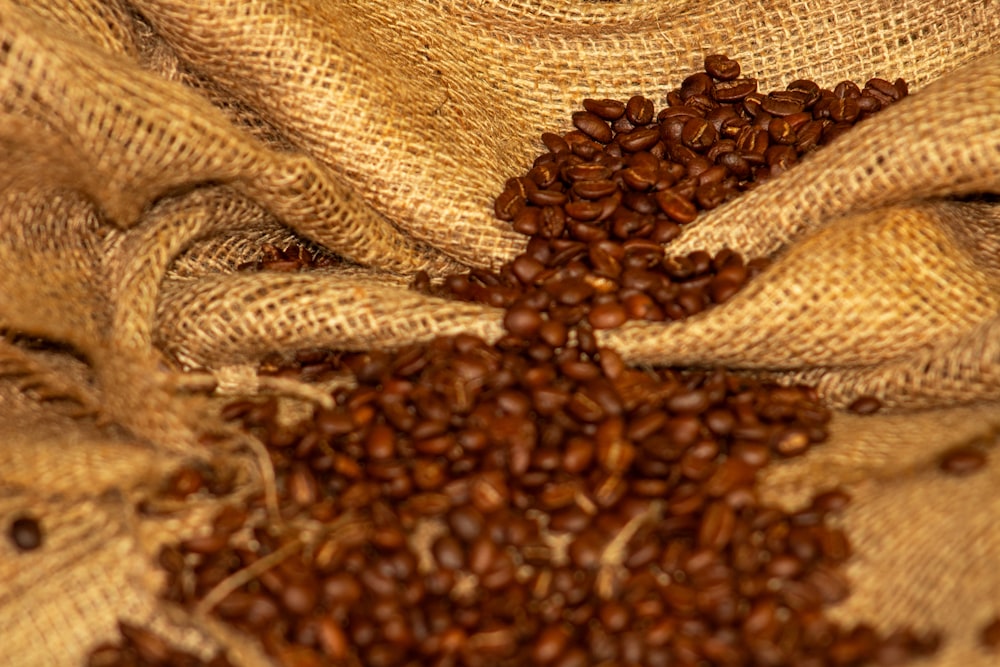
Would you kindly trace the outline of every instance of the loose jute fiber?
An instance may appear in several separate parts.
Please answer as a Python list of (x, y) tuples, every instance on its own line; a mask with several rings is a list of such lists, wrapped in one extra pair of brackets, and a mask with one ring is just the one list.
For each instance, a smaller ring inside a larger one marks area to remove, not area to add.
[[(731, 300), (680, 323), (630, 323), (603, 333), (601, 340), (633, 363), (730, 368), (813, 385), (836, 409), (873, 394), (886, 408), (874, 417), (836, 412), (830, 441), (801, 459), (773, 467), (766, 484), (777, 502), (798, 505), (814, 490), (842, 484), (855, 498), (842, 520), (853, 544), (852, 596), (834, 612), (846, 621), (942, 630), (946, 644), (929, 663), (938, 667), (995, 664), (976, 644), (977, 629), (1000, 608), (1000, 208), (1000, 7), (995, 0), (670, 2), (300, 0), (276, 3), (253, 0), (0, 0), (0, 329), (0, 526), (29, 511), (45, 528), (43, 547), (23, 554), (0, 539), (0, 663), (54, 667), (82, 665), (91, 647), (116, 637), (118, 619), (153, 629), (178, 647), (206, 656), (225, 646), (235, 665), (269, 665), (260, 647), (213, 621), (158, 602), (163, 576), (155, 557), (161, 545), (203, 533), (215, 509), (211, 501), (143, 512), (176, 466), (195, 459), (233, 478), (237, 496), (267, 486), (257, 442), (221, 424), (220, 402), (271, 391), (322, 402), (312, 388), (258, 379), (253, 369), (269, 354), (309, 348), (380, 349), (462, 331), (493, 339), (502, 335), (501, 310), (429, 296), (408, 287), (418, 270), (435, 278), (468, 268), (497, 267), (523, 249), (525, 239), (493, 216), (492, 202), (507, 179), (529, 168), (543, 131), (566, 131), (583, 98), (646, 96), (658, 103), (711, 53), (727, 53), (767, 90), (807, 77), (831, 88), (837, 81), (904, 77), (913, 93), (789, 171), (687, 225), (669, 252), (728, 247), (773, 263)], [(295, 241), (327, 255), (326, 268), (297, 273), (237, 271), (269, 244), (280, 247)], [(934, 465), (941, 450), (974, 439), (989, 454), (986, 469), (971, 477), (945, 477)]]

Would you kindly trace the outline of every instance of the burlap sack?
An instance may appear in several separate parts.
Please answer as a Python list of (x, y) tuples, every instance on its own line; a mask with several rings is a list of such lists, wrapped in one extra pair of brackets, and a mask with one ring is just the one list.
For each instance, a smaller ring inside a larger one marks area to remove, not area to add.
[[(804, 76), (830, 87), (840, 80), (903, 76), (916, 94), (848, 133), (792, 171), (689, 225), (672, 250), (731, 248), (775, 259), (771, 267), (732, 301), (680, 324), (629, 324), (603, 337), (633, 362), (726, 366), (817, 384), (832, 404), (843, 406), (862, 393), (880, 396), (890, 412), (873, 418), (837, 413), (831, 441), (802, 460), (776, 467), (767, 482), (775, 500), (794, 505), (815, 489), (843, 482), (857, 499), (843, 519), (856, 548), (850, 571), (856, 592), (835, 612), (845, 620), (941, 629), (947, 640), (934, 665), (988, 665), (995, 659), (975, 648), (975, 630), (1000, 608), (999, 552), (1000, 294), (1000, 55), (1000, 9), (995, 1), (709, 2), (328, 2), (0, 0), (0, 327), (11, 337), (0, 350), (0, 521), (29, 510), (41, 518), (47, 534), (42, 550), (21, 554), (0, 539), (0, 639), (19, 665), (80, 665), (92, 646), (115, 637), (118, 618), (154, 628), (177, 645), (207, 656), (223, 645), (240, 665), (269, 664), (257, 647), (216, 624), (159, 603), (158, 546), (204, 531), (213, 507), (186, 506), (152, 514), (139, 512), (178, 463), (194, 458), (237, 471), (246, 490), (267, 481), (254, 444), (222, 429), (213, 415), (226, 395), (273, 390), (323, 400), (307, 387), (260, 385), (252, 368), (268, 353), (311, 347), (383, 347), (461, 330), (493, 338), (501, 332), (499, 311), (424, 296), (406, 288), (416, 269), (438, 276), (465, 267), (495, 267), (518, 252), (525, 240), (492, 216), (492, 200), (506, 179), (528, 168), (542, 131), (563, 131), (583, 98), (647, 95), (658, 102), (710, 52), (728, 52), (767, 90)], [(332, 268), (302, 274), (235, 272), (269, 242), (308, 241), (340, 258)], [(969, 478), (946, 478), (934, 470), (935, 455), (948, 445), (979, 437), (992, 455), (986, 471)], [(24, 336), (55, 342), (61, 351), (37, 350)], [(222, 444), (207, 449), (198, 436), (214, 430)]]

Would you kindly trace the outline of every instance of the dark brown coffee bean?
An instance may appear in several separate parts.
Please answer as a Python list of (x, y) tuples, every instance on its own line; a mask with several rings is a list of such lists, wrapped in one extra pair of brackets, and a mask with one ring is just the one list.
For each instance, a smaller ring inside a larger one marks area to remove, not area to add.
[(572, 189), (573, 193), (584, 199), (591, 200), (601, 199), (610, 195), (617, 191), (618, 187), (615, 183), (609, 180), (587, 180), (585, 181), (578, 181), (573, 184)]
[(710, 90), (713, 82), (712, 77), (708, 74), (704, 72), (697, 72), (690, 75), (682, 81), (680, 91), (681, 97), (685, 99), (689, 99), (695, 96), (704, 94)]
[(599, 116), (589, 111), (575, 112), (572, 117), (573, 123), (578, 129), (592, 139), (601, 143), (609, 143), (613, 137), (613, 133), (609, 124)]
[(826, 604), (834, 604), (846, 598), (849, 590), (848, 582), (844, 573), (829, 566), (823, 565), (818, 565), (809, 573), (805, 577), (806, 584), (814, 587)]
[(592, 99), (588, 98), (583, 100), (583, 105), (586, 110), (594, 114), (607, 121), (613, 121), (622, 117), (625, 112), (625, 104), (619, 101), (610, 99)]
[(639, 95), (632, 97), (626, 102), (625, 115), (631, 123), (637, 126), (645, 125), (651, 122), (654, 117), (654, 107), (652, 101), (647, 99)]
[(566, 169), (566, 177), (569, 181), (574, 183), (583, 180), (607, 180), (611, 178), (613, 172), (607, 167), (603, 165), (594, 163), (584, 163), (571, 166)]
[(975, 447), (967, 446), (960, 446), (949, 449), (939, 456), (939, 467), (942, 471), (955, 476), (962, 476), (971, 474), (983, 468), (987, 461), (985, 453)]
[(504, 318), (504, 326), (507, 331), (514, 335), (524, 339), (529, 339), (537, 334), (544, 321), (541, 315), (535, 310), (525, 306), (516, 306), (508, 310)]
[(672, 189), (669, 189), (656, 193), (655, 198), (657, 203), (662, 211), (672, 219), (679, 223), (688, 223), (695, 219), (698, 213), (697, 209), (690, 200), (680, 195)]
[(683, 391), (672, 396), (666, 401), (666, 406), (671, 412), (687, 414), (698, 414), (706, 410), (710, 405), (708, 396), (705, 391), (697, 390), (691, 390), (689, 391)]
[(785, 145), (791, 145), (795, 143), (796, 139), (796, 134), (791, 124), (784, 118), (772, 118), (768, 125), (768, 133), (771, 140), (778, 144)]
[(831, 513), (839, 513), (843, 511), (850, 502), (851, 496), (845, 491), (838, 488), (818, 494), (811, 500), (811, 507), (816, 510), (824, 514)]
[(776, 91), (769, 94), (762, 100), (761, 105), (762, 110), (772, 116), (784, 117), (803, 112), (809, 101), (809, 94), (802, 91), (789, 91)]
[(153, 665), (164, 665), (170, 661), (172, 652), (165, 640), (147, 629), (119, 622), (119, 630), (122, 635), (135, 649), (140, 660)]
[(896, 101), (902, 97), (900, 90), (895, 87), (892, 83), (880, 78), (872, 78), (865, 83), (865, 92), (873, 95), (884, 104), (888, 104), (892, 102)]
[(716, 83), (712, 90), (712, 97), (716, 100), (720, 102), (730, 103), (737, 102), (746, 98), (757, 91), (757, 80), (752, 78), (743, 78)]
[(565, 205), (565, 213), (575, 220), (580, 221), (587, 222), (595, 220), (600, 217), (603, 211), (603, 206), (601, 202), (597, 201), (583, 200), (570, 202)]
[(861, 113), (861, 109), (857, 98), (849, 97), (839, 98), (832, 101), (829, 107), (830, 118), (837, 122), (844, 122), (853, 123)]
[(618, 327), (625, 323), (628, 316), (624, 306), (618, 303), (606, 303), (595, 306), (591, 309), (587, 316), (588, 321), (594, 329), (609, 329)]
[(187, 552), (204, 555), (217, 553), (223, 550), (227, 545), (229, 536), (223, 533), (210, 533), (210, 534), (190, 538), (181, 542), (181, 550)]
[(731, 173), (738, 178), (743, 179), (749, 178), (751, 174), (751, 168), (748, 162), (740, 155), (736, 152), (726, 152), (718, 156), (717, 160), (718, 164), (726, 168)]
[(717, 133), (712, 124), (703, 118), (690, 118), (684, 125), (681, 134), (681, 139), (686, 146), (695, 150), (700, 151), (707, 149), (715, 142), (718, 137)]
[(306, 584), (300, 584), (296, 582), (285, 584), (281, 594), (281, 601), (285, 608), (292, 613), (300, 616), (304, 616), (310, 614), (316, 606), (318, 595), (318, 591), (315, 586)]
[(730, 81), (739, 77), (740, 73), (740, 66), (738, 62), (729, 58), (726, 55), (715, 54), (706, 56), (704, 63), (705, 71), (713, 78), (720, 81)]
[(432, 550), (435, 558), (439, 566), (445, 568), (453, 570), (460, 570), (464, 565), (465, 560), (463, 550), (457, 539), (446, 535), (441, 537), (435, 541)]
[(796, 456), (805, 452), (810, 447), (810, 439), (807, 431), (801, 428), (791, 428), (781, 431), (774, 441), (773, 448), (784, 456)]
[(647, 126), (638, 128), (626, 134), (618, 136), (618, 142), (621, 146), (623, 150), (633, 153), (647, 150), (656, 144), (660, 138), (660, 130), (656, 127)]
[(496, 471), (481, 473), (473, 478), (470, 490), (470, 498), (476, 509), (486, 514), (494, 512), (505, 506), (509, 500), (509, 490), (501, 473)]
[(978, 637), (980, 646), (991, 652), (1000, 652), (1000, 615), (993, 615), (995, 616), (982, 626)]
[(200, 471), (192, 467), (185, 466), (176, 471), (169, 479), (167, 483), (167, 493), (177, 498), (184, 498), (199, 491), (204, 486), (205, 482), (204, 477)]
[(561, 656), (567, 648), (570, 637), (570, 633), (562, 624), (549, 626), (542, 630), (531, 649), (530, 656), (534, 663), (540, 665), (551, 664)]
[(834, 563), (840, 563), (848, 559), (851, 554), (851, 548), (846, 536), (842, 531), (831, 528), (821, 528), (818, 535), (820, 548), (824, 556), (830, 561)]
[(758, 154), (763, 155), (767, 150), (769, 139), (769, 135), (767, 131), (758, 129), (752, 126), (749, 126), (742, 129), (736, 138), (736, 146), (746, 161), (749, 154)]
[(853, 401), (848, 408), (853, 413), (861, 415), (867, 415), (872, 414), (880, 410), (882, 406), (881, 402), (877, 397), (871, 396), (861, 396)]
[(338, 623), (330, 615), (321, 615), (316, 622), (316, 636), (320, 647), (326, 657), (335, 661), (345, 660), (349, 656), (350, 647), (348, 638)]
[(713, 502), (707, 506), (698, 532), (698, 543), (701, 547), (720, 552), (729, 542), (735, 529), (736, 517), (731, 507), (721, 502)]
[(538, 206), (561, 206), (567, 201), (567, 197), (565, 193), (553, 190), (533, 189), (527, 193), (527, 200)]
[(37, 519), (31, 516), (22, 516), (15, 519), (10, 525), (8, 533), (10, 540), (19, 551), (24, 552), (36, 550), (42, 545), (43, 539), (43, 535), (40, 523)]
[(497, 217), (501, 220), (508, 221), (513, 220), (516, 215), (525, 206), (525, 199), (520, 193), (513, 189), (506, 189), (495, 199), (494, 210)]

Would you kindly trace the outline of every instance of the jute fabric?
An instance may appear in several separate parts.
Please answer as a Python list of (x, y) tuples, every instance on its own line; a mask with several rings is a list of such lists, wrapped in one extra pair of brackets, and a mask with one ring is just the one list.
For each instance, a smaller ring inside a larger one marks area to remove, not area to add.
[[(994, 0), (669, 2), (467, 1), (48, 0), (0, 3), (0, 329), (0, 522), (30, 511), (42, 520), (47, 540), (39, 551), (20, 553), (0, 539), (0, 637), (21, 665), (80, 665), (91, 646), (114, 637), (119, 618), (154, 628), (176, 644), (205, 655), (222, 645), (243, 665), (269, 664), (254, 644), (213, 622), (157, 601), (163, 577), (154, 560), (160, 545), (205, 531), (214, 508), (200, 504), (144, 515), (169, 472), (192, 458), (235, 472), (247, 494), (268, 478), (256, 444), (220, 424), (218, 406), (229, 398), (272, 391), (322, 401), (311, 389), (260, 381), (252, 370), (268, 354), (315, 347), (382, 348), (464, 330), (493, 339), (502, 334), (500, 311), (423, 295), (407, 287), (417, 270), (436, 278), (468, 267), (499, 267), (526, 242), (492, 214), (492, 200), (507, 179), (528, 169), (543, 131), (566, 131), (583, 98), (646, 95), (662, 107), (666, 94), (713, 52), (728, 53), (767, 91), (804, 76), (832, 88), (839, 80), (904, 77), (914, 93), (781, 176), (697, 220), (672, 244), (671, 252), (729, 247), (774, 263), (730, 302), (678, 324), (631, 323), (601, 338), (634, 363), (728, 367), (816, 385), (833, 406), (843, 407), (862, 394), (877, 395), (887, 410), (871, 418), (837, 412), (831, 441), (804, 458), (775, 468), (766, 483), (777, 499), (794, 506), (815, 490), (842, 483), (856, 498), (843, 520), (856, 552), (849, 572), (856, 592), (835, 612), (847, 621), (941, 629), (947, 641), (934, 666), (993, 664), (975, 645), (975, 629), (1000, 609), (1000, 457), (996, 445), (1000, 416), (1000, 7)], [(295, 241), (335, 258), (326, 269), (294, 274), (239, 271), (269, 243), (280, 248)], [(973, 478), (944, 477), (934, 466), (940, 450), (978, 437), (991, 463)]]

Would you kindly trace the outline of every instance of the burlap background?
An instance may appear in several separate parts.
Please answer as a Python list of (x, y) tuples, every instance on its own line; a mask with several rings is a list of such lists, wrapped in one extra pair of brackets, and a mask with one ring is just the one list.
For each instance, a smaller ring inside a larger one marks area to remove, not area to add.
[[(212, 451), (197, 442), (200, 433), (219, 429), (212, 413), (224, 396), (261, 391), (251, 367), (269, 352), (319, 346), (363, 349), (459, 331), (498, 336), (499, 312), (422, 296), (405, 288), (415, 269), (438, 275), (468, 266), (495, 266), (517, 253), (524, 240), (491, 216), (491, 203), (506, 178), (526, 170), (545, 130), (564, 130), (583, 97), (646, 95), (662, 105), (666, 93), (711, 52), (727, 52), (767, 90), (804, 76), (830, 87), (842, 79), (907, 78), (916, 94), (848, 134), (792, 172), (699, 219), (675, 243), (676, 252), (725, 246), (776, 259), (771, 268), (730, 303), (678, 325), (630, 324), (604, 338), (635, 362), (726, 365), (814, 383), (838, 406), (865, 392), (881, 396), (891, 413), (866, 419), (838, 412), (831, 442), (803, 459), (775, 469), (768, 481), (776, 498), (793, 504), (814, 490), (844, 482), (857, 500), (843, 519), (857, 551), (850, 570), (857, 591), (837, 612), (844, 619), (942, 628), (948, 641), (934, 665), (987, 665), (996, 660), (975, 649), (973, 633), (1000, 605), (999, 559), (1000, 413), (1000, 215), (1000, 7), (994, 0), (942, 1), (571, 2), (567, 0), (438, 3), (431, 0), (342, 2), (0, 0), (0, 329), (66, 345), (68, 353), (38, 352), (16, 338), (0, 346), (0, 522), (29, 509), (41, 517), (48, 537), (42, 550), (22, 555), (0, 539), (0, 638), (20, 665), (79, 665), (92, 645), (113, 637), (118, 617), (153, 626), (180, 645), (204, 652), (233, 645), (242, 664), (268, 664), (255, 648), (204, 619), (194, 619), (155, 602), (160, 579), (152, 560), (160, 544), (203, 530), (212, 507), (187, 507), (153, 518), (135, 511), (175, 465), (193, 457), (238, 469), (249, 489), (261, 479), (251, 445), (230, 434)], [(286, 243), (298, 235), (338, 255), (344, 264), (311, 274), (234, 273), (267, 242)], [(932, 465), (941, 448), (979, 436), (991, 453), (988, 471), (969, 478), (945, 478)]]

